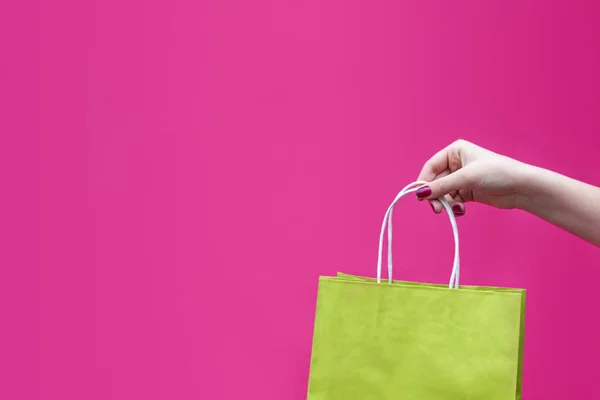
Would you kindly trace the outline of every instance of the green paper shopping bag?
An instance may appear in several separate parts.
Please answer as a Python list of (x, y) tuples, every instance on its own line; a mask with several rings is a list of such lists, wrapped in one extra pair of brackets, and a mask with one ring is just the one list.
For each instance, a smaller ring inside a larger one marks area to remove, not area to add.
[[(308, 400), (330, 399), (334, 400), (371, 399), (510, 400), (521, 399), (524, 327), (525, 290), (519, 289), (459, 285), (460, 269), (458, 230), (451, 208), (444, 199), (440, 199), (450, 218), (455, 240), (455, 256), (449, 285), (427, 284), (392, 280), (392, 213), (397, 201), (406, 194), (412, 193), (425, 182), (416, 182), (403, 189), (393, 201), (385, 215), (381, 231), (376, 280), (339, 273), (337, 277), (320, 277), (319, 283), (308, 393)], [(388, 283), (381, 283), (383, 241), (386, 225), (388, 229)]]

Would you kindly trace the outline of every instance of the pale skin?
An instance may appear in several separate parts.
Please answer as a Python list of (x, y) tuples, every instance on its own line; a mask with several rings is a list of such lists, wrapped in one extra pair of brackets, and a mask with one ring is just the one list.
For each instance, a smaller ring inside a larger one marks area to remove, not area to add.
[(478, 202), (502, 209), (520, 209), (535, 215), (595, 245), (600, 247), (600, 188), (545, 169), (526, 164), (508, 157), (500, 155), (463, 140), (458, 140), (436, 154), (424, 165), (418, 179), (430, 183), (417, 191), (417, 197), (421, 200), (428, 199), (436, 213), (442, 212), (442, 204), (436, 199), (445, 196), (452, 206), (455, 215), (460, 216), (466, 213), (465, 202)]

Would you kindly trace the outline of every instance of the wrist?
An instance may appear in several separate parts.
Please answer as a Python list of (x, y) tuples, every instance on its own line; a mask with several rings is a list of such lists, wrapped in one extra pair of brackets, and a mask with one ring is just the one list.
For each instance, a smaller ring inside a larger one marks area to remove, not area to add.
[(550, 171), (531, 165), (523, 164), (519, 173), (517, 193), (517, 208), (521, 210), (536, 214), (540, 214), (540, 208), (543, 208), (543, 201), (547, 196), (550, 189), (551, 180)]

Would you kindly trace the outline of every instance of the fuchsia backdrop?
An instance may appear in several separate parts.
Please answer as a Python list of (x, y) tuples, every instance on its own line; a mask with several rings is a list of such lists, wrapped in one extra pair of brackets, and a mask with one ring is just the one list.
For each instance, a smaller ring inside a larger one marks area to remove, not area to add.
[[(560, 1), (216, 1), (59, 1), (3, 0), (0, 15), (0, 207), (0, 397), (4, 399), (305, 399), (318, 275), (339, 271), (374, 275), (378, 231), (385, 208), (401, 186), (414, 179), (426, 158), (458, 137), (596, 184), (600, 182), (597, 159), (600, 147), (600, 3)], [(528, 299), (525, 378), (525, 399), (596, 399), (600, 359), (599, 250), (528, 215), (469, 205), (468, 215), (460, 220), (463, 255), (461, 283), (527, 287)], [(396, 252), (404, 252), (396, 277), (445, 283), (450, 273), (452, 241), (448, 220), (432, 215), (428, 206), (406, 200), (396, 213)]]

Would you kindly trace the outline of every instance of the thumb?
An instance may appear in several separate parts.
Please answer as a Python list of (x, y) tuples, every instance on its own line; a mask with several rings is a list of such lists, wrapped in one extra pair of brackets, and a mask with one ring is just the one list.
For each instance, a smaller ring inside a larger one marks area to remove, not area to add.
[(468, 173), (464, 169), (460, 169), (455, 172), (431, 182), (427, 185), (420, 188), (415, 192), (418, 199), (437, 199), (446, 195), (462, 189), (470, 189), (470, 181), (468, 178)]

